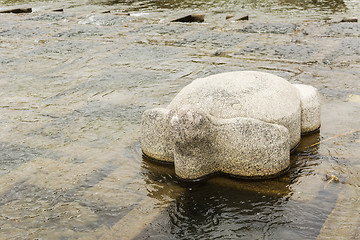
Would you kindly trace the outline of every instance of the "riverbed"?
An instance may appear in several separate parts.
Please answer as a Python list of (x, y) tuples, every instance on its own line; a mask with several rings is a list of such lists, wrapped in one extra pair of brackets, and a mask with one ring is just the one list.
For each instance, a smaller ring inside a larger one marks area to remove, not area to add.
[[(359, 18), (360, 8), (356, 0), (299, 1), (295, 0), (259, 1), (178, 0), (116, 1), (0, 1), (0, 10), (31, 7), (32, 13), (0, 15), (0, 239), (354, 239), (359, 238), (360, 218), (360, 22), (340, 22), (344, 18)], [(218, 73), (239, 70), (257, 70), (275, 74), (295, 83), (309, 84), (317, 88), (322, 96), (322, 124), (319, 132), (302, 138), (300, 145), (291, 156), (291, 166), (288, 172), (274, 179), (250, 181), (221, 176), (216, 176), (197, 183), (185, 183), (175, 177), (173, 166), (152, 162), (142, 156), (140, 141), (140, 120), (144, 110), (155, 107), (165, 107), (181, 89), (195, 79)], [(170, 21), (193, 13), (205, 13), (204, 23), (179, 23)], [(244, 16), (250, 16), (248, 21), (236, 20)]]

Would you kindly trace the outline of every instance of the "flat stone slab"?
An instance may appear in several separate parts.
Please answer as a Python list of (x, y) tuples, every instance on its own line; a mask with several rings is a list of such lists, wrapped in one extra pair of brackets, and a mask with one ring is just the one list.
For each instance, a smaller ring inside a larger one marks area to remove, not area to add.
[(253, 55), (257, 56), (260, 55), (264, 55), (275, 58), (284, 59), (289, 59), (303, 61), (308, 61), (316, 59), (316, 54), (313, 54), (318, 51), (317, 47), (298, 44), (278, 45), (274, 45), (266, 43), (253, 42), (233, 55), (237, 55), (246, 56)]
[(240, 71), (219, 74), (195, 80), (179, 92), (166, 108), (156, 108), (145, 111), (142, 118), (142, 149), (145, 155), (158, 160), (168, 162), (174, 162), (176, 175), (184, 179), (197, 179), (212, 173), (221, 172), (239, 177), (254, 178), (262, 178), (275, 176), (285, 171), (290, 166), (290, 150), (296, 147), (300, 140), (301, 134), (317, 130), (320, 126), (320, 98), (316, 89), (310, 86), (290, 83), (284, 79), (268, 73), (249, 71)]
[(286, 23), (275, 23), (271, 24), (267, 23), (252, 23), (247, 26), (239, 30), (239, 32), (252, 33), (263, 33), (282, 34), (288, 34), (292, 33), (296, 30), (298, 26), (296, 24)]

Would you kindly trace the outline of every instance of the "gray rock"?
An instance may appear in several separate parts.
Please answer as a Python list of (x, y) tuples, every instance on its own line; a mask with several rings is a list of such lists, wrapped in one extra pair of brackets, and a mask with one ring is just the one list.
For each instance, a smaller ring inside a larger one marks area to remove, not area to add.
[(167, 108), (156, 108), (145, 111), (142, 118), (142, 149), (145, 155), (158, 160), (169, 162), (174, 162), (176, 175), (184, 179), (197, 179), (212, 173), (221, 172), (241, 177), (261, 178), (274, 176), (286, 170), (290, 164), (290, 150), (296, 147), (300, 140), (301, 133), (313, 131), (320, 127), (320, 99), (315, 88), (304, 85), (293, 85), (282, 78), (268, 73), (248, 71), (223, 73), (196, 80), (180, 91)]
[(310, 47), (304, 44), (295, 43), (291, 43), (287, 45), (274, 45), (266, 43), (253, 42), (241, 50), (234, 55), (245, 55), (249, 56), (249, 54), (253, 56), (264, 55), (270, 58), (289, 59), (303, 61), (309, 61), (313, 60), (317, 57), (314, 53), (318, 51), (318, 49), (314, 47)]
[(283, 34), (288, 34), (292, 33), (297, 29), (298, 25), (289, 23), (252, 23), (239, 30), (239, 32), (252, 33), (264, 33)]
[(336, 36), (337, 37), (344, 36), (351, 37), (359, 37), (360, 35), (360, 24), (356, 23), (343, 22), (335, 24), (334, 24), (329, 27), (327, 31), (325, 31), (322, 35), (326, 37), (332, 37)]

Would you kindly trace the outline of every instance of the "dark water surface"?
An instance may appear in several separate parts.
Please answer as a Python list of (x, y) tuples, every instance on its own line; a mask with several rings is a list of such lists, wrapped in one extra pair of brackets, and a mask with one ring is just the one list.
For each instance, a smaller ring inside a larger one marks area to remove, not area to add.
[[(339, 23), (343, 17), (359, 17), (360, 7), (356, 0), (300, 1), (296, 0), (260, 1), (247, 0), (241, 1), (154, 1), (0, 1), (0, 9), (32, 7), (34, 12), (25, 14), (0, 14), (0, 239), (358, 239), (360, 225), (360, 23)], [(194, 79), (217, 73), (237, 70), (252, 70), (265, 71), (285, 78), (294, 83), (309, 84), (319, 89), (322, 96), (322, 126), (319, 133), (303, 137), (300, 145), (292, 155), (290, 170), (278, 178), (259, 181), (240, 180), (224, 176), (214, 176), (198, 183), (185, 183), (176, 178), (173, 167), (153, 162), (143, 158), (140, 144), (140, 122), (143, 111), (153, 107), (166, 106), (180, 90)], [(205, 13), (205, 23), (170, 23), (173, 19), (195, 12)], [(245, 15), (251, 16), (249, 21), (231, 20)], [(227, 14), (235, 17), (226, 20)], [(61, 8), (63, 12), (51, 11)]]

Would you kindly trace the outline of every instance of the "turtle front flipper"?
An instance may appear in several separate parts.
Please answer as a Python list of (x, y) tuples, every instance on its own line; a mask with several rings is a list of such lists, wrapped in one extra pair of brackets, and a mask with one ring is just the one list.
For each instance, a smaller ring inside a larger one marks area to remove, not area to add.
[(321, 101), (320, 96), (316, 88), (308, 85), (298, 84), (292, 84), (298, 90), (301, 104), (301, 134), (305, 134), (313, 132), (319, 129), (321, 124)]
[(170, 122), (170, 131), (174, 146), (174, 156), (175, 172), (178, 177), (188, 180), (197, 180), (213, 173), (220, 172), (243, 178), (267, 178), (275, 176), (287, 170), (290, 164), (290, 135), (289, 130), (285, 127), (277, 124), (267, 123), (257, 119), (237, 117), (239, 118), (223, 119), (212, 116), (206, 113), (201, 110), (190, 107), (186, 107), (173, 112)]
[(170, 139), (169, 120), (170, 110), (163, 108), (153, 108), (145, 111), (142, 116), (142, 136), (141, 140), (142, 150), (145, 155), (154, 159), (167, 162), (174, 162), (173, 151), (173, 146), (171, 138)]
[(231, 119), (219, 119), (214, 126), (216, 134), (216, 147), (217, 158), (221, 166), (221, 172), (240, 177), (247, 178), (270, 178), (279, 175), (288, 169), (290, 165), (290, 133), (288, 129), (281, 125), (269, 123), (260, 120), (249, 118), (235, 118)]

